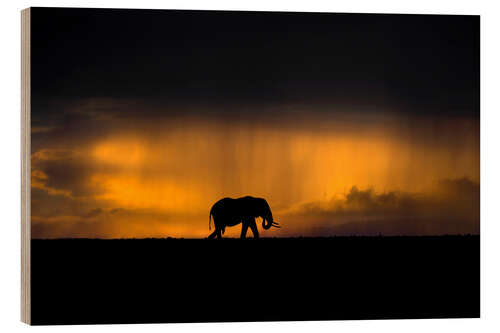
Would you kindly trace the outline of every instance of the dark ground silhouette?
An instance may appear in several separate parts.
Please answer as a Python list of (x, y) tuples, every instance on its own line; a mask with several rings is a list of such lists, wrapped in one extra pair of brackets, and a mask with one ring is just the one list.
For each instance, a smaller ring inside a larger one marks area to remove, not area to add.
[(32, 324), (61, 324), (250, 321), (371, 319), (479, 317), (480, 283), (479, 236), (443, 236), (439, 237), (343, 237), (321, 238), (189, 240), (173, 239), (111, 240), (32, 240)]

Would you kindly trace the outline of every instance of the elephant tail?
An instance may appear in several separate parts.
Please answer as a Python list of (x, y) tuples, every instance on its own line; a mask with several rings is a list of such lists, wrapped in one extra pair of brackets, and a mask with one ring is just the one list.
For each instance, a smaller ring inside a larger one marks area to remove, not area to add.
[(212, 212), (210, 212), (209, 217), (209, 230), (211, 230), (211, 222)]

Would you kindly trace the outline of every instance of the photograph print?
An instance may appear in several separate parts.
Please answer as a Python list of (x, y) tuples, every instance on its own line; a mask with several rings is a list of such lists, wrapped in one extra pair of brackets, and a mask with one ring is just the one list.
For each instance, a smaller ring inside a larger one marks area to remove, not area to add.
[(380, 14), (54, 8), (31, 8), (31, 193), (31, 323), (37, 325), (261, 321), (474, 318), (480, 315), (480, 165), (479, 16), (449, 15)]

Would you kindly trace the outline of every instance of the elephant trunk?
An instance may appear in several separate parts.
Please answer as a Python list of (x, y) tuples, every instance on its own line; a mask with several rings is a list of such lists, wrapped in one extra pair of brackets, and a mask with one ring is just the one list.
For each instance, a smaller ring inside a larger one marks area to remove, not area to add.
[(263, 229), (267, 230), (271, 228), (271, 227), (280, 228), (280, 224), (275, 221), (274, 221), (272, 213), (267, 201), (264, 200), (265, 206), (266, 206), (263, 214), (261, 215), (263, 219), (262, 224)]
[(267, 230), (271, 228), (273, 225), (273, 219), (272, 214), (267, 215), (269, 216), (263, 217), (262, 225), (263, 229)]

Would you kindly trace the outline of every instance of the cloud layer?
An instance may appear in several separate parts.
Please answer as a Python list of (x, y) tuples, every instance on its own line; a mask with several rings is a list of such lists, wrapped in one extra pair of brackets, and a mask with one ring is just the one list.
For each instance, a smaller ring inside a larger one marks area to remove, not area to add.
[[(93, 99), (63, 106), (46, 119), (35, 120), (32, 135), (32, 216), (34, 237), (202, 237), (207, 235), (208, 212), (212, 204), (222, 197), (257, 196), (266, 198), (270, 203), (274, 213), (286, 226), (279, 232), (274, 230), (265, 234), (269, 236), (400, 233), (418, 234), (441, 233), (475, 233), (478, 229), (479, 212), (474, 210), (473, 190), (465, 191), (465, 187), (479, 184), (479, 128), (476, 120), (467, 118), (406, 118), (391, 112), (358, 113), (338, 111), (336, 121), (323, 117), (319, 111), (312, 113), (309, 118), (304, 110), (295, 112), (283, 107), (281, 120), (276, 112), (267, 119), (259, 112), (253, 120), (249, 115), (213, 118), (211, 113), (200, 117), (200, 112), (179, 111), (175, 117), (162, 117), (162, 111), (142, 102), (107, 99)], [(230, 228), (229, 235), (238, 236), (237, 228)], [(465, 194), (469, 200), (458, 199)]]
[(311, 227), (302, 228), (308, 236), (337, 235), (433, 235), (456, 234), (479, 234), (480, 202), (480, 191), (479, 184), (467, 178), (459, 179), (444, 179), (437, 182), (425, 192), (414, 193), (399, 191), (377, 193), (371, 188), (361, 190), (354, 185), (345, 196), (327, 201), (320, 201), (303, 204), (283, 214), (283, 218), (292, 221), (298, 221)]

